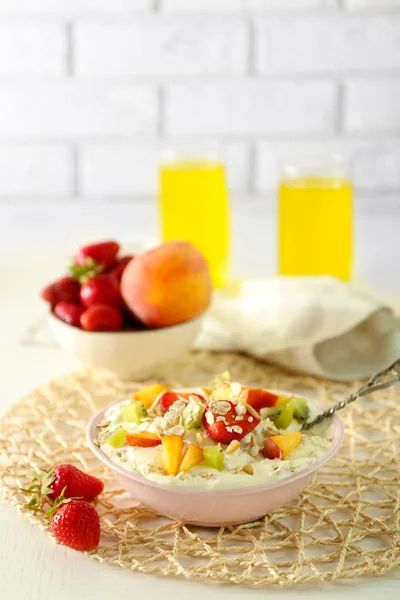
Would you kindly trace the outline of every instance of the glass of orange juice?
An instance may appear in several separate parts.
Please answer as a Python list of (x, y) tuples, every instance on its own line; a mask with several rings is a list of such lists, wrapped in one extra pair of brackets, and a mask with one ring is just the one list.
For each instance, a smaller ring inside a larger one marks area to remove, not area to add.
[(279, 274), (298, 276), (330, 275), (346, 281), (350, 281), (353, 256), (353, 227), (352, 188), (348, 173), (349, 164), (343, 156), (336, 155), (283, 162), (281, 168), (281, 178), (279, 190), (278, 227), (278, 246)]
[(228, 190), (224, 165), (216, 157), (216, 152), (197, 152), (199, 153), (187, 152), (178, 153), (172, 152), (166, 154), (160, 167), (159, 200), (162, 236), (163, 241), (184, 240), (191, 242), (202, 252), (209, 264), (214, 287), (221, 288), (228, 284), (230, 261), (230, 212)]

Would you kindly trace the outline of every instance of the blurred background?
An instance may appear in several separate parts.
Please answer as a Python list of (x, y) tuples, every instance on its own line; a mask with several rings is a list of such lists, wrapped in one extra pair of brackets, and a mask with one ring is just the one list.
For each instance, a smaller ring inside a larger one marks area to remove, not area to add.
[(81, 242), (107, 236), (129, 241), (158, 238), (157, 198), (158, 167), (165, 148), (200, 147), (210, 139), (218, 141), (220, 156), (227, 169), (232, 207), (233, 233), (233, 269), (236, 276), (272, 275), (276, 270), (277, 160), (287, 156), (339, 151), (353, 158), (352, 180), (355, 192), (355, 277), (369, 286), (377, 287), (388, 298), (398, 297), (400, 199), (400, 0), (0, 0), (0, 249), (4, 260), (29, 250), (29, 261), (49, 262), (59, 252), (63, 262)]

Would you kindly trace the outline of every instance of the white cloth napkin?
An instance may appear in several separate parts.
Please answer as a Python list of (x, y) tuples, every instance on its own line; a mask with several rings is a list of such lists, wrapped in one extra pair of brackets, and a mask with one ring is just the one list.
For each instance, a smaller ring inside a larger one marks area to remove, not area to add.
[(400, 357), (400, 322), (390, 309), (352, 286), (330, 277), (277, 277), (269, 279), (243, 282), (238, 294), (219, 293), (215, 295), (212, 307), (205, 320), (203, 329), (196, 343), (196, 348), (220, 351), (242, 351), (263, 360), (283, 366), (292, 370), (311, 374), (335, 380), (348, 380), (368, 377)]

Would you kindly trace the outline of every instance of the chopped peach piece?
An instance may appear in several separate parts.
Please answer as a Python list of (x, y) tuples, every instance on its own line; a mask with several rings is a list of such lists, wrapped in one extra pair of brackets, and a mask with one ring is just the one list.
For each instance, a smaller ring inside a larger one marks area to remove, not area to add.
[(162, 437), (162, 443), (164, 454), (166, 469), (167, 474), (177, 475), (179, 471), (182, 462), (183, 454), (183, 449), (184, 445), (182, 436), (176, 435), (168, 435)]
[(157, 397), (162, 393), (169, 390), (166, 386), (159, 384), (154, 385), (138, 391), (133, 394), (132, 399), (138, 401), (139, 401), (143, 404), (144, 408), (149, 409), (154, 402)]
[(183, 458), (182, 462), (180, 466), (180, 471), (186, 472), (188, 471), (203, 461), (204, 455), (203, 449), (198, 446), (194, 444), (190, 444)]
[(302, 433), (298, 431), (296, 432), (291, 432), (275, 436), (271, 436), (271, 440), (281, 449), (282, 453), (282, 460), (300, 444), (302, 439)]
[(159, 436), (155, 433), (149, 432), (144, 431), (139, 433), (131, 434), (126, 434), (126, 441), (129, 446), (150, 447), (157, 446), (161, 444), (161, 440)]

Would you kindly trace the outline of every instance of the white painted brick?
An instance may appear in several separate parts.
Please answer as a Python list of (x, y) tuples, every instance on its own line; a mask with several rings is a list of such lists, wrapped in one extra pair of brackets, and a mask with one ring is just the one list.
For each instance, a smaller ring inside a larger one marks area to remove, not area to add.
[[(80, 188), (81, 192), (88, 195), (103, 194), (109, 195), (146, 194), (156, 194), (158, 187), (158, 176), (159, 166), (162, 162), (165, 150), (161, 144), (131, 143), (102, 143), (83, 145), (80, 151), (79, 169)], [(247, 187), (249, 175), (249, 159), (247, 147), (240, 143), (229, 143), (221, 145), (218, 158), (226, 165), (229, 185), (232, 190), (241, 191)], [(170, 146), (175, 152), (184, 156), (188, 149), (186, 144), (184, 148), (174, 142)], [(190, 148), (191, 152), (200, 146), (193, 143)], [(203, 155), (199, 149), (199, 156)]]
[(47, 195), (58, 194), (67, 195), (72, 194), (73, 170), (71, 150), (65, 146), (53, 144), (40, 145), (6, 144), (2, 143), (0, 147), (0, 195), (26, 195), (33, 194)]
[(329, 132), (334, 128), (336, 105), (336, 88), (334, 83), (322, 81), (306, 82), (267, 82), (248, 80), (240, 83), (170, 84), (166, 89), (166, 130), (171, 135), (213, 135), (236, 134)]
[(247, 27), (244, 21), (229, 19), (213, 19), (158, 16), (138, 19), (128, 23), (81, 23), (76, 26), (75, 35), (76, 44), (75, 51), (77, 73), (84, 76), (99, 75), (139, 75), (143, 76), (172, 75), (188, 75), (222, 73), (231, 74), (243, 73), (247, 65)]
[(60, 75), (64, 73), (66, 60), (66, 36), (65, 29), (61, 26), (53, 24), (26, 24), (0, 23), (0, 75)]
[(345, 8), (352, 10), (357, 10), (367, 8), (385, 9), (386, 8), (400, 8), (400, 0), (344, 0), (344, 4)]
[(206, 10), (211, 11), (230, 11), (239, 10), (252, 11), (250, 10), (258, 11), (266, 9), (293, 9), (319, 7), (324, 8), (331, 8), (337, 6), (337, 0), (161, 0), (161, 8), (167, 11), (181, 10), (190, 11)]
[(343, 154), (351, 160), (351, 178), (357, 190), (363, 192), (371, 192), (400, 190), (400, 139), (384, 140), (376, 139), (364, 140), (344, 139), (337, 138), (328, 140), (293, 142), (259, 142), (257, 149), (256, 172), (256, 187), (259, 192), (269, 192), (276, 189), (280, 176), (280, 161), (287, 159), (292, 160), (297, 157), (314, 156), (319, 156), (338, 152)]
[(345, 90), (345, 111), (344, 122), (345, 130), (351, 132), (371, 132), (375, 131), (386, 132), (392, 135), (397, 132), (400, 132), (400, 79), (395, 79), (391, 80), (379, 78), (375, 80), (351, 80), (346, 83)]
[(50, 15), (66, 17), (73, 16), (100, 15), (106, 13), (120, 13), (127, 14), (150, 10), (152, 6), (152, 0), (0, 0), (0, 15), (34, 15), (39, 17)]
[(157, 101), (155, 91), (148, 86), (100, 84), (90, 84), (74, 82), (31, 84), (8, 83), (0, 88), (0, 135), (52, 137), (62, 136), (69, 137), (113, 135), (127, 136), (137, 134), (151, 134), (155, 132), (157, 120)]
[(288, 18), (259, 18), (256, 22), (256, 66), (258, 71), (269, 74), (282, 73), (336, 73), (342, 71), (369, 71), (383, 69), (395, 69), (400, 67), (400, 15), (391, 15), (390, 17), (374, 16), (332, 15)]

